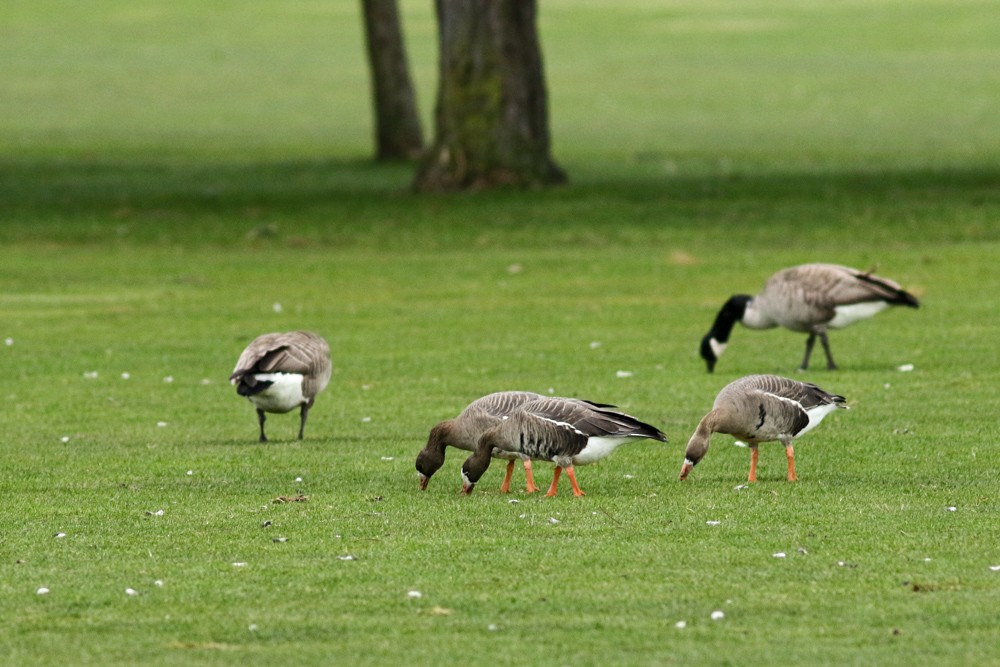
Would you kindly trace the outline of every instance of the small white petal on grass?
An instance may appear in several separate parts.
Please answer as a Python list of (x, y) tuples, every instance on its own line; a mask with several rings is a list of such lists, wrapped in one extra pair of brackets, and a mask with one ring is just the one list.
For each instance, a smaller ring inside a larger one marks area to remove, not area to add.
[(87, 371), (83, 373), (84, 378), (87, 379), (95, 379), (99, 376), (98, 371), (94, 370), (95, 371)]
[(523, 513), (519, 515), (518, 518), (523, 519), (525, 519), (527, 516), (528, 515)]
[(64, 436), (60, 439), (62, 443), (67, 443), (70, 441), (70, 437), (68, 436)]
[(589, 345), (591, 350), (592, 349), (596, 349), (600, 347), (601, 347), (602, 343), (599, 341), (592, 341)]
[(487, 625), (487, 630), (493, 632), (498, 631), (500, 626), (492, 623)]
[(128, 596), (137, 596), (139, 592), (134, 589), (130, 588), (126, 588), (124, 592)]
[(507, 502), (509, 502), (509, 504), (518, 504), (521, 502), (517, 499), (511, 499)]
[(923, 560), (923, 562), (930, 562), (933, 560), (929, 557), (925, 557)]
[(550, 517), (548, 520), (550, 524), (554, 524), (553, 525), (561, 523), (562, 522), (558, 519), (554, 517)]
[(356, 560), (355, 556), (349, 554), (345, 554), (337, 557), (338, 560), (345, 561), (352, 561)]
[(721, 524), (721, 522), (717, 520), (708, 520), (707, 519), (706, 524), (710, 526), (717, 526)]
[(233, 562), (232, 565), (234, 567), (245, 567), (249, 564), (246, 562), (239, 561), (237, 562)]
[(784, 552), (777, 552), (773, 554), (772, 553), (772, 557), (777, 558), (786, 558), (786, 553)]
[(252, 623), (248, 625), (248, 631), (251, 632), (256, 632), (258, 629), (258, 625), (253, 623)]
[(166, 376), (162, 379), (164, 383), (172, 383), (174, 380), (173, 376)]
[(989, 566), (989, 569), (992, 571), (996, 572), (1000, 571), (1000, 565), (996, 565), (994, 566)]
[(283, 307), (281, 303), (275, 302), (272, 307), (275, 313), (280, 313), (283, 311)]
[(153, 582), (156, 587), (160, 588), (164, 587), (164, 581), (159, 579)]
[(272, 539), (273, 542), (278, 543), (284, 543), (288, 541), (288, 537), (276, 537)]
[(955, 506), (949, 506), (945, 509), (950, 512), (954, 512), (957, 511), (957, 507)]
[(418, 599), (423, 597), (423, 593), (418, 590), (410, 590), (407, 592), (407, 596), (412, 599)]
[(508, 266), (507, 269), (508, 274), (513, 275), (520, 274), (523, 270), (523, 265), (515, 263)]
[(146, 511), (145, 514), (149, 516), (164, 516), (164, 512), (163, 508), (158, 510), (154, 511)]
[(168, 422), (164, 421), (158, 421), (157, 423), (157, 427), (164, 427), (168, 426)]
[(208, 385), (212, 384), (212, 380), (209, 378), (204, 378), (199, 382), (203, 385)]
[(62, 532), (59, 532), (54, 535), (55, 538), (64, 538), (66, 537), (66, 533)]
[(904, 364), (897, 367), (897, 370), (901, 372), (910, 372), (914, 370), (914, 365), (912, 364)]
[(624, 370), (620, 370), (616, 372), (616, 378), (629, 378), (634, 376), (634, 372)]
[(194, 472), (193, 470), (188, 470), (186, 473), (186, 475), (191, 476), (195, 473)]
[(295, 478), (295, 482), (302, 482), (303, 480), (304, 479), (300, 476), (299, 476)]
[(675, 623), (675, 628), (682, 629), (686, 628), (687, 624), (685, 620), (680, 620)]
[(127, 380), (131, 377), (129, 372), (123, 372), (121, 373), (121, 377), (123, 380)]
[(720, 610), (714, 610), (710, 615), (711, 620), (722, 620), (725, 616), (724, 612)]
[(14, 342), (15, 342), (13, 338), (9, 337), (8, 337), (6, 338), (5, 338), (4, 342), (6, 346), (13, 346)]
[(383, 456), (379, 459), (386, 462), (393, 461), (395, 457), (389, 456)]
[(373, 420), (372, 419), (370, 416), (366, 416), (366, 417), (361, 418), (361, 422), (364, 423), (369, 423)]
[(797, 549), (799, 553), (804, 555), (808, 555), (808, 551), (804, 548), (802, 547), (800, 547)]
[(625, 474), (623, 475), (624, 479), (634, 479), (634, 475), (630, 474)]
[(744, 489), (749, 488), (749, 485), (745, 484), (741, 484), (734, 487), (735, 492), (736, 491), (741, 491)]
[(737, 440), (733, 442), (733, 446), (744, 448), (744, 447), (748, 447), (747, 443), (744, 442), (739, 440)]
[(45, 595), (49, 593), (50, 589), (46, 587), (39, 587), (36, 592), (37, 595)]

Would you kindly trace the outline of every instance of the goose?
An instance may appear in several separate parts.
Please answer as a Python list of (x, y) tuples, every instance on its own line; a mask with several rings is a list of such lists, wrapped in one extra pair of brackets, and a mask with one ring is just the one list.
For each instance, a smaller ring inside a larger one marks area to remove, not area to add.
[(266, 442), (265, 428), (265, 413), (286, 413), (300, 406), (300, 426), (298, 438), (303, 439), (307, 415), (317, 396), (327, 385), (331, 377), (332, 367), (328, 343), (319, 335), (303, 330), (284, 333), (271, 333), (262, 335), (253, 340), (241, 354), (229, 379), (236, 386), (238, 394), (247, 398), (256, 408), (260, 430), (259, 442)]
[(718, 394), (711, 410), (700, 421), (686, 448), (680, 479), (685, 480), (692, 469), (706, 454), (712, 433), (726, 433), (746, 441), (751, 450), (751, 462), (748, 480), (755, 483), (758, 458), (758, 446), (760, 442), (779, 441), (785, 445), (788, 481), (796, 481), (794, 458), (793, 439), (813, 429), (829, 413), (839, 408), (847, 409), (846, 400), (843, 396), (831, 394), (813, 384), (773, 375), (750, 375), (734, 381), (723, 388)]
[(751, 329), (766, 329), (780, 326), (793, 331), (807, 333), (805, 353), (800, 369), (806, 371), (816, 338), (820, 339), (826, 355), (828, 371), (837, 368), (830, 351), (827, 329), (838, 329), (871, 317), (890, 306), (898, 305), (919, 308), (918, 299), (891, 280), (844, 266), (822, 263), (813, 263), (786, 268), (771, 276), (757, 296), (741, 294), (732, 296), (721, 308), (711, 328), (701, 342), (700, 353), (711, 373), (727, 345), (736, 321)]
[[(529, 401), (542, 398), (542, 394), (520, 391), (503, 391), (489, 394), (470, 403), (456, 418), (443, 421), (434, 426), (431, 430), (426, 444), (417, 456), (416, 465), (421, 490), (426, 490), (430, 477), (444, 465), (446, 445), (473, 452), (483, 432), (496, 425), (515, 408)], [(499, 450), (494, 450), (492, 455), (508, 461), (505, 477), (501, 487), (503, 493), (509, 492), (515, 462), (519, 459), (523, 461), (528, 494), (539, 490), (534, 481), (530, 458)]]
[(618, 411), (612, 406), (571, 398), (544, 397), (522, 404), (497, 425), (483, 433), (475, 450), (462, 466), (463, 493), (469, 495), (490, 464), (492, 450), (497, 449), (523, 455), (533, 459), (553, 461), (556, 466), (552, 482), (546, 495), (555, 496), (561, 472), (565, 470), (575, 496), (585, 496), (577, 482), (573, 466), (592, 463), (609, 455), (619, 446), (627, 442), (642, 438), (666, 442), (666, 437), (660, 430), (633, 417)]

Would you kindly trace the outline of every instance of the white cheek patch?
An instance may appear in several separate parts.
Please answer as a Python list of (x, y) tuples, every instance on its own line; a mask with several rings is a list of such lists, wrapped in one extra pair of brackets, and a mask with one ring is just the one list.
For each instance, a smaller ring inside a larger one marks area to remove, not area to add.
[(887, 302), (880, 301), (840, 306), (835, 307), (835, 317), (826, 325), (832, 328), (842, 328), (850, 325), (856, 322), (870, 318), (889, 307)]
[(714, 338), (710, 338), (709, 343), (713, 353), (716, 358), (720, 358), (725, 351), (729, 343), (723, 343), (718, 341)]

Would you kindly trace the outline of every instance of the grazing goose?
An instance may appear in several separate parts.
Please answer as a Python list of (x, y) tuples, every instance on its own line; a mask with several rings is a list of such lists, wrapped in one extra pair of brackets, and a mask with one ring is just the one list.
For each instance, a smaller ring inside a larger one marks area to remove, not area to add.
[(230, 382), (236, 385), (238, 394), (247, 397), (256, 407), (260, 429), (260, 441), (265, 443), (265, 412), (286, 413), (301, 406), (299, 439), (303, 438), (307, 415), (316, 397), (328, 384), (332, 371), (329, 346), (325, 340), (317, 334), (301, 331), (284, 333), (271, 333), (262, 335), (253, 340), (242, 353), (230, 378)]
[(826, 415), (838, 408), (847, 409), (845, 397), (828, 393), (815, 385), (773, 375), (750, 375), (737, 380), (724, 387), (716, 397), (712, 410), (703, 417), (686, 448), (680, 479), (684, 480), (706, 453), (712, 433), (727, 433), (746, 441), (751, 449), (750, 482), (755, 482), (758, 457), (758, 443), (780, 440), (785, 446), (788, 468), (787, 481), (796, 481), (794, 462), (793, 438), (806, 433), (820, 423)]
[(843, 328), (855, 322), (869, 318), (893, 304), (919, 308), (918, 300), (891, 280), (839, 265), (816, 263), (787, 268), (772, 275), (758, 296), (734, 295), (723, 306), (701, 344), (700, 353), (707, 365), (708, 372), (712, 372), (718, 359), (724, 352), (734, 325), (738, 322), (751, 329), (765, 329), (780, 326), (790, 330), (809, 334), (801, 369), (806, 371), (815, 341), (818, 336), (826, 354), (828, 370), (837, 368), (830, 351), (827, 330)]
[(490, 464), (493, 450), (498, 449), (527, 456), (533, 459), (548, 460), (557, 464), (547, 496), (555, 496), (561, 472), (565, 468), (575, 496), (584, 495), (575, 478), (574, 465), (585, 465), (608, 456), (620, 445), (637, 438), (649, 438), (666, 443), (666, 436), (656, 428), (618, 411), (611, 406), (575, 399), (544, 397), (522, 404), (499, 424), (483, 434), (474, 452), (465, 462), (462, 469), (463, 493), (469, 494)]
[[(515, 408), (529, 401), (542, 398), (541, 394), (519, 391), (494, 392), (469, 404), (456, 418), (440, 422), (430, 432), (427, 443), (417, 456), (416, 465), (421, 490), (425, 490), (432, 475), (444, 465), (446, 445), (469, 451), (474, 450), (483, 432), (495, 426)], [(516, 461), (522, 459), (525, 472), (527, 492), (531, 493), (539, 490), (534, 481), (529, 457), (494, 449), (492, 455), (508, 461), (505, 477), (501, 487), (501, 492), (508, 493)]]

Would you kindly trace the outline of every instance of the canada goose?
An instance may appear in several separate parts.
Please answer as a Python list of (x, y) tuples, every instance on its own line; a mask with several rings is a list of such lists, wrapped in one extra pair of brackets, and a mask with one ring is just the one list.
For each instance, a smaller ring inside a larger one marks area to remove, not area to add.
[[(518, 391), (506, 391), (493, 393), (473, 401), (455, 418), (440, 422), (431, 430), (426, 444), (417, 456), (416, 465), (421, 490), (425, 490), (432, 475), (444, 465), (446, 445), (469, 451), (474, 450), (483, 432), (496, 425), (517, 406), (529, 401), (542, 398), (541, 394)], [(505, 477), (501, 487), (501, 492), (508, 492), (517, 459), (523, 460), (527, 491), (531, 493), (539, 490), (534, 481), (530, 458), (499, 450), (494, 450), (493, 455), (508, 461)]]
[(773, 375), (750, 375), (730, 383), (720, 391), (714, 402), (713, 409), (703, 417), (688, 443), (680, 475), (681, 480), (686, 479), (691, 469), (706, 455), (712, 433), (727, 433), (746, 441), (751, 449), (750, 482), (755, 482), (758, 458), (758, 443), (780, 440), (785, 446), (788, 468), (787, 481), (796, 481), (794, 462), (793, 438), (806, 433), (820, 423), (825, 416), (837, 408), (847, 409), (845, 397), (828, 393), (815, 385)]
[(891, 305), (902, 305), (916, 308), (920, 306), (917, 299), (894, 282), (867, 272), (832, 264), (815, 263), (786, 268), (772, 275), (757, 296), (740, 294), (730, 297), (719, 312), (710, 330), (701, 341), (700, 353), (711, 373), (727, 345), (731, 331), (737, 321), (752, 329), (765, 329), (780, 326), (793, 331), (808, 333), (804, 357), (800, 369), (806, 371), (815, 341), (818, 336), (826, 354), (828, 370), (837, 368), (830, 351), (827, 330), (843, 328), (855, 322), (869, 318)]
[(303, 438), (307, 415), (316, 397), (328, 384), (332, 371), (329, 346), (321, 336), (303, 330), (285, 333), (271, 333), (262, 335), (253, 340), (242, 353), (230, 378), (230, 382), (237, 386), (238, 394), (246, 397), (255, 405), (260, 428), (260, 441), (265, 443), (265, 412), (285, 413), (301, 406), (299, 439)]
[(649, 438), (666, 443), (666, 436), (656, 428), (618, 411), (611, 406), (576, 399), (544, 397), (520, 405), (497, 425), (483, 433), (474, 452), (462, 466), (463, 493), (469, 494), (490, 464), (492, 450), (497, 449), (525, 455), (533, 459), (548, 460), (557, 464), (547, 496), (555, 496), (561, 471), (565, 469), (575, 496), (584, 495), (575, 478), (574, 465), (586, 465), (610, 455), (619, 445), (636, 438)]

